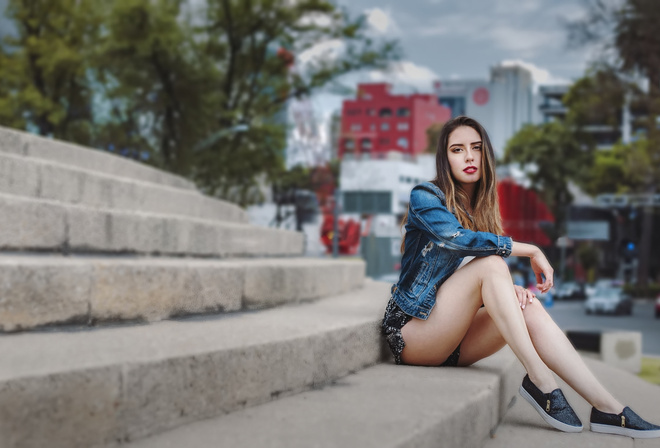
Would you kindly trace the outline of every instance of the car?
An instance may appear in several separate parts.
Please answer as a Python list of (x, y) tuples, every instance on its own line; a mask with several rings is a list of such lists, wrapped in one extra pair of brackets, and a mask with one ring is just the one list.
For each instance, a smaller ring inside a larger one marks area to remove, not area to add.
[(622, 290), (624, 288), (612, 286), (601, 286), (595, 290), (593, 294), (586, 300), (584, 305), (586, 314), (599, 313), (609, 313), (618, 315), (622, 314), (631, 315), (633, 306), (631, 297)]
[(585, 292), (588, 297), (594, 294), (597, 289), (605, 287), (609, 287), (613, 286), (617, 287), (623, 285), (623, 282), (620, 280), (610, 278), (598, 279), (595, 283), (586, 285)]
[(579, 299), (577, 300), (585, 299), (587, 296), (585, 286), (583, 283), (572, 281), (567, 281), (569, 282), (562, 283), (557, 290), (555, 297), (558, 300), (572, 300)]
[(660, 294), (659, 294), (655, 302), (655, 316), (656, 318), (660, 318)]

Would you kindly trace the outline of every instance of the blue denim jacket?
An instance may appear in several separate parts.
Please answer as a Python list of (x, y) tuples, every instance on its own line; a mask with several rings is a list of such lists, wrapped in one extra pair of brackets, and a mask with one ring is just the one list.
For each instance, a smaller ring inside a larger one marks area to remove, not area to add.
[(512, 238), (505, 236), (499, 236), (491, 233), (473, 231), (463, 228), (453, 213), (447, 209), (444, 193), (434, 183), (426, 182), (413, 188), (411, 192), (405, 238), (405, 249), (401, 264), (402, 268), (398, 283), (392, 286), (392, 297), (403, 311), (414, 317), (426, 320), (435, 304), (437, 290), (442, 284), (457, 268), (465, 256), (478, 256), (499, 255), (506, 258), (511, 254)]

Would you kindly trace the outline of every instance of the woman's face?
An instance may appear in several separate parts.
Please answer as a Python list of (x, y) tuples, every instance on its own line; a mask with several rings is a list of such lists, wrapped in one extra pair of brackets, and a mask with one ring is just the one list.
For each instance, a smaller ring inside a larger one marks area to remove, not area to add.
[(462, 126), (455, 129), (449, 136), (448, 140), (447, 155), (452, 174), (454, 178), (462, 187), (468, 191), (472, 191), (476, 182), (482, 177), (482, 141), (478, 132), (471, 127), (466, 126)]

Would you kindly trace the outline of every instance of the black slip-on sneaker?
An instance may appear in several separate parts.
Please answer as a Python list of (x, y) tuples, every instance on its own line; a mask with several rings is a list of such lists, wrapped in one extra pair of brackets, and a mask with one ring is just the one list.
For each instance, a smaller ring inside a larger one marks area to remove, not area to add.
[(581, 421), (567, 401), (561, 390), (558, 388), (547, 394), (545, 394), (534, 385), (527, 374), (523, 380), (519, 392), (537, 411), (548, 424), (557, 429), (564, 432), (581, 432), (583, 428)]
[(590, 427), (593, 432), (623, 435), (634, 438), (660, 438), (660, 426), (647, 422), (626, 406), (620, 414), (611, 414), (602, 412), (593, 407), (590, 419)]

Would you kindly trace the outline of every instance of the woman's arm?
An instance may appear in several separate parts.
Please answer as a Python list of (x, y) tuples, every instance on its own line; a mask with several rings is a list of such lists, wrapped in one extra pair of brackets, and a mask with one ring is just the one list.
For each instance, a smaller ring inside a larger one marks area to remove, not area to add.
[(530, 262), (532, 269), (536, 275), (537, 287), (541, 292), (547, 292), (553, 285), (553, 269), (540, 248), (531, 244), (516, 242), (512, 242), (512, 248), (511, 255), (521, 257), (526, 257), (530, 258)]
[(443, 199), (434, 192), (434, 187), (430, 184), (420, 184), (412, 189), (407, 226), (413, 226), (424, 232), (431, 241), (447, 250), (452, 251), (461, 257), (470, 256), (478, 256), (499, 255), (507, 258), (511, 252), (511, 238), (487, 232), (474, 231), (463, 228), (457, 219), (447, 208)]

